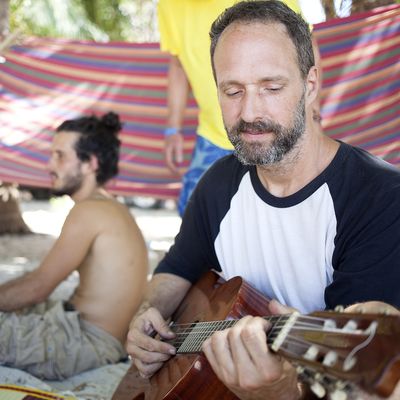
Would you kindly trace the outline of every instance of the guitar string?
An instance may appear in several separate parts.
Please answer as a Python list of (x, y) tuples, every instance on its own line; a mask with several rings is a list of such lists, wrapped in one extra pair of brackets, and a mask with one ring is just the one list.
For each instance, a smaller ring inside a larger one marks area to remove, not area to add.
[[(187, 326), (187, 329), (192, 330), (196, 325), (207, 326), (209, 325), (212, 326), (215, 324), (225, 324), (229, 327), (237, 323), (240, 320), (238, 319), (230, 320), (206, 321), (178, 324), (174, 324), (169, 328), (174, 328), (178, 329), (182, 332)], [(329, 318), (316, 317), (308, 316), (299, 316), (296, 321), (296, 323), (299, 321), (308, 322), (312, 325), (316, 325), (317, 322), (320, 322), (322, 326)], [(261, 317), (269, 321), (278, 320), (283, 317), (287, 319), (291, 315), (286, 314), (279, 316)], [(275, 324), (273, 324), (273, 327), (278, 326)]]
[[(190, 326), (183, 329), (178, 329), (174, 331), (178, 338), (179, 336), (184, 337), (190, 335), (198, 335), (203, 333), (207, 333), (211, 334), (217, 331), (219, 331), (230, 327), (234, 324), (221, 324), (221, 326), (216, 325), (204, 325), (198, 324), (195, 326)], [(335, 333), (342, 333), (344, 332), (350, 335), (359, 335), (364, 333), (359, 330), (349, 331), (345, 331), (341, 328), (328, 328), (322, 325), (311, 324), (303, 323), (297, 323), (290, 329), (295, 330), (305, 330), (314, 332)], [(281, 324), (272, 327), (268, 336), (272, 337), (279, 334), (280, 329), (285, 326), (285, 324)]]
[[(199, 333), (203, 330), (207, 332), (225, 329), (231, 327), (236, 324), (239, 320), (223, 320), (219, 321), (212, 321), (192, 323), (182, 324), (175, 324), (170, 327), (178, 335), (185, 335), (191, 333)], [(327, 329), (324, 325), (325, 319), (320, 319), (299, 317), (296, 321), (293, 328), (313, 328), (333, 333), (342, 332), (342, 329), (338, 328), (331, 328)], [(283, 327), (284, 327), (286, 322), (285, 321), (276, 323), (272, 326), (271, 331), (278, 330)], [(289, 317), (285, 316), (286, 320)]]
[[(200, 335), (196, 335), (196, 338), (185, 337), (184, 340), (173, 340), (168, 342), (178, 349), (184, 348), (189, 349), (196, 349), (200, 350), (201, 347), (205, 340), (209, 338), (212, 333), (208, 332), (203, 333), (205, 334)], [(300, 342), (300, 340), (295, 336), (288, 334), (285, 338), (284, 342), (289, 343)], [(319, 349), (324, 350), (329, 350), (330, 348), (322, 344), (316, 343)], [(274, 342), (274, 338), (267, 337), (267, 342), (270, 344)], [(305, 345), (309, 347), (314, 344), (309, 342), (303, 341)]]
[[(203, 328), (214, 328), (216, 326), (223, 326), (223, 328), (227, 328), (230, 327), (235, 324), (240, 320), (236, 319), (234, 320), (227, 320), (209, 321), (205, 321), (192, 323), (178, 324), (174, 324), (170, 326), (171, 329), (175, 329), (180, 332), (185, 332), (185, 328), (189, 332), (196, 328), (196, 326), (199, 326)], [(283, 317), (281, 316), (275, 316), (271, 317), (264, 317), (270, 320), (278, 319), (278, 320)], [(288, 318), (287, 314), (284, 317)]]
[[(224, 320), (222, 321), (217, 321), (202, 323), (198, 323), (193, 326), (193, 324), (184, 324), (190, 328), (187, 328), (176, 332), (177, 337), (169, 341), (173, 345), (178, 348), (185, 342), (186, 347), (187, 346), (201, 345), (206, 339), (212, 335), (218, 326), (219, 330), (226, 328), (237, 322), (236, 320)], [(313, 324), (302, 324), (296, 323), (296, 325), (292, 328), (290, 332), (304, 330), (308, 332), (312, 331), (316, 332), (333, 333), (343, 333), (343, 330), (339, 328), (335, 329), (331, 328), (328, 329), (324, 326)], [(278, 326), (273, 326), (268, 335), (268, 341), (272, 343), (280, 331), (277, 329), (284, 325)], [(366, 335), (359, 331), (346, 331), (347, 334), (359, 335)], [(289, 333), (285, 339), (288, 340), (295, 337)], [(320, 348), (328, 348), (325, 345)], [(204, 327), (209, 329), (203, 329)]]
[[(202, 343), (212, 335), (215, 331), (200, 331), (191, 336), (190, 335), (181, 335), (177, 338), (167, 341), (178, 348), (185, 343), (185, 346), (193, 346), (196, 344), (201, 347)], [(277, 335), (267, 335), (267, 340), (270, 344), (275, 340)], [(285, 338), (285, 341), (289, 341), (291, 339), (296, 339), (297, 337), (290, 333), (288, 333)], [(363, 333), (345, 332), (349, 335), (366, 336), (369, 336)], [(321, 332), (327, 333), (343, 333), (339, 330), (334, 331), (330, 330)], [(318, 343), (317, 344), (320, 348), (324, 348), (328, 349), (330, 348)], [(295, 329), (299, 331), (303, 330), (309, 333), (312, 330), (308, 329)], [(315, 328), (314, 332), (320, 332), (322, 331)], [(314, 343), (306, 342), (309, 346)]]
[[(303, 359), (307, 351), (310, 347), (309, 343), (305, 341), (289, 335), (285, 340), (279, 350), (284, 356), (288, 356), (294, 359)], [(201, 346), (203, 341), (198, 342), (191, 342), (186, 344), (182, 349), (178, 346), (178, 353), (197, 353), (201, 352)], [(309, 361), (314, 361), (317, 357), (325, 357), (330, 350), (333, 350), (329, 347), (318, 343), (317, 348), (317, 352), (314, 357)], [(343, 364), (349, 356), (349, 349), (346, 349), (347, 354), (343, 355), (339, 351), (335, 351), (336, 355), (335, 364), (339, 363)], [(356, 345), (353, 349), (357, 347)]]
[[(304, 356), (310, 347), (310, 343), (302, 338), (294, 336), (289, 333), (285, 338), (284, 342), (280, 348), (280, 352), (287, 356), (291, 357), (293, 359), (303, 359), (304, 363)], [(180, 353), (197, 353), (201, 352), (201, 346), (205, 338), (197, 338), (200, 340), (194, 341), (189, 341), (189, 343), (185, 343), (185, 346), (182, 350), (178, 348)], [(316, 344), (318, 352), (313, 359), (310, 360), (311, 362), (322, 355), (323, 358), (332, 348), (323, 344)], [(336, 355), (335, 364), (339, 363), (343, 364), (349, 356), (349, 349), (346, 349), (346, 354), (344, 355), (340, 354), (340, 348), (339, 351), (335, 351)], [(267, 343), (271, 345), (271, 341), (269, 337), (267, 337)], [(295, 347), (300, 350), (295, 351)], [(357, 348), (356, 345), (353, 349)]]

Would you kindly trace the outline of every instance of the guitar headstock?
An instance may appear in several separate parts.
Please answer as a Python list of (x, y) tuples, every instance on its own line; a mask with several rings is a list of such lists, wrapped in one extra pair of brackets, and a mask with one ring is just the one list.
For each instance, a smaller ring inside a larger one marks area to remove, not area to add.
[(390, 395), (400, 377), (400, 316), (389, 315), (341, 313), (327, 311), (314, 313), (306, 316), (293, 314), (283, 322), (278, 322), (270, 332), (268, 336), (268, 342), (271, 348), (298, 366), (299, 374), (311, 387), (318, 397), (323, 397), (325, 391), (334, 392), (337, 399), (346, 398), (340, 396), (348, 390), (350, 384), (354, 384), (367, 392), (386, 397)]

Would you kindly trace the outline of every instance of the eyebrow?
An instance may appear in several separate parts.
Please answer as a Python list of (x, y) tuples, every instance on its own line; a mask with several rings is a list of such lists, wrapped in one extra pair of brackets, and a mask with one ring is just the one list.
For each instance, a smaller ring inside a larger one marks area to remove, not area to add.
[[(260, 79), (255, 82), (252, 82), (252, 84), (258, 84), (274, 82), (282, 82), (284, 83), (288, 81), (288, 78), (282, 75), (274, 75), (276, 76), (271, 76), (265, 77)], [(239, 81), (235, 80), (226, 80), (228, 81), (223, 81), (217, 86), (221, 89), (223, 89), (229, 86), (234, 85), (238, 85), (242, 86), (244, 84)]]

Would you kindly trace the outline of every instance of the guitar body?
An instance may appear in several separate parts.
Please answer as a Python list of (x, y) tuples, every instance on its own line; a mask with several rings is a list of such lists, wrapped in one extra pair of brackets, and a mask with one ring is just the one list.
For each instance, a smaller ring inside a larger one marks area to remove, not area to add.
[(267, 343), (270, 349), (290, 361), (299, 368), (300, 377), (318, 397), (323, 397), (326, 392), (337, 394), (333, 397), (342, 399), (356, 386), (369, 393), (386, 397), (391, 394), (400, 378), (400, 315), (338, 313), (333, 311), (321, 311), (306, 315), (295, 313), (275, 316), (267, 315), (269, 300), (239, 277), (233, 278), (226, 282), (215, 273), (209, 271), (189, 291), (173, 316), (171, 329), (176, 333), (176, 337), (169, 342), (177, 349), (177, 355), (168, 360), (150, 380), (141, 378), (135, 367), (131, 367), (115, 391), (112, 400), (237, 400), (236, 396), (219, 381), (201, 352), (201, 344), (214, 332), (232, 326), (241, 318), (247, 315), (261, 316), (270, 321), (272, 326), (267, 335)]
[[(113, 394), (112, 400), (182, 400), (186, 399), (229, 400), (238, 399), (235, 395), (226, 388), (216, 377), (204, 356), (200, 354), (191, 354), (172, 357), (150, 380), (141, 378), (133, 364)], [(226, 282), (216, 274), (208, 271), (197, 284), (192, 287), (178, 308), (172, 319), (176, 323), (180, 324), (231, 319), (239, 319), (246, 315), (266, 315), (268, 302), (266, 298), (240, 278), (236, 277)]]

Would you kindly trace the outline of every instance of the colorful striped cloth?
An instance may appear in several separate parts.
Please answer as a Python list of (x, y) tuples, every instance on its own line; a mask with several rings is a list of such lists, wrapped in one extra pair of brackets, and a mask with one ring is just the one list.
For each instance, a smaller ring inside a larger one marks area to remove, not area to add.
[[(165, 126), (167, 110), (166, 104), (167, 56), (160, 52), (158, 44), (100, 43), (31, 38), (5, 53), (6, 62), (0, 65), (0, 180), (35, 186), (48, 186), (49, 182), (45, 167), (49, 154), (49, 146), (54, 128), (66, 119), (89, 113), (99, 114), (112, 110), (119, 113), (125, 125), (121, 133), (122, 147), (119, 176), (107, 186), (113, 193), (123, 195), (143, 195), (161, 198), (175, 198), (180, 188), (180, 177), (171, 175), (166, 167), (163, 158), (163, 130)], [(320, 46), (324, 76), (322, 96), (322, 114), (325, 134), (362, 147), (396, 165), (400, 165), (399, 116), (399, 102), (400, 5), (376, 9), (372, 12), (315, 25), (314, 31)], [(186, 135), (184, 168), (188, 165), (194, 142), (197, 110), (192, 98), (186, 113), (185, 127)]]
[(320, 48), (323, 73), (322, 112), (324, 131), (330, 136), (364, 148), (374, 154), (396, 165), (400, 165), (400, 4), (376, 9), (372, 12), (361, 13), (350, 17), (326, 22), (315, 26), (315, 34)]
[[(163, 133), (167, 116), (166, 93), (168, 57), (160, 52), (158, 44), (104, 43), (83, 42), (49, 39), (30, 38), (21, 45), (15, 46), (5, 54), (6, 62), (0, 65), (0, 180), (35, 186), (49, 186), (49, 179), (45, 168), (49, 153), (49, 147), (53, 131), (63, 120), (90, 113), (99, 114), (112, 110), (119, 114), (124, 124), (120, 137), (122, 144), (119, 176), (108, 185), (112, 192), (123, 195), (145, 195), (163, 198), (175, 198), (180, 188), (180, 177), (171, 175), (166, 167), (163, 158)], [(183, 167), (187, 166), (194, 143), (194, 131), (197, 120), (197, 109), (193, 99), (187, 111), (186, 128), (185, 160)]]
[(27, 387), (14, 385), (4, 385), (0, 384), (0, 399), (3, 400), (73, 400), (77, 398), (70, 396), (64, 396), (53, 393), (48, 392)]

